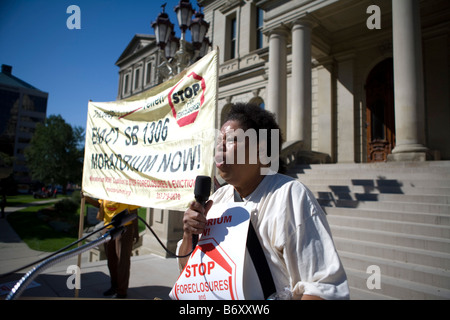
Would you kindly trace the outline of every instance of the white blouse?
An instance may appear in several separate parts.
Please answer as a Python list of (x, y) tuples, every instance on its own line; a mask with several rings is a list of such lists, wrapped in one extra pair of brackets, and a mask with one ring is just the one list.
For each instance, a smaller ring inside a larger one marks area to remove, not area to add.
[[(294, 299), (300, 299), (303, 294), (314, 295), (326, 299), (349, 299), (349, 291), (346, 275), (334, 244), (329, 226), (324, 212), (311, 192), (299, 181), (287, 176), (279, 174), (275, 174), (266, 176), (252, 194), (243, 199), (246, 207), (251, 213), (251, 219), (268, 262), (277, 291), (282, 292), (286, 290), (290, 290)], [(210, 198), (215, 203), (234, 202), (234, 188), (230, 185), (226, 185), (215, 192)]]

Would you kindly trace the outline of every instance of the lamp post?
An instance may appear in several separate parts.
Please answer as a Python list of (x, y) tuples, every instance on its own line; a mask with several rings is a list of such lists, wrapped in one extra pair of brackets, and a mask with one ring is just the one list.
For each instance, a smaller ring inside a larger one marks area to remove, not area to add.
[[(181, 0), (174, 9), (177, 16), (178, 24), (181, 31), (181, 38), (176, 38), (174, 30), (174, 26), (170, 21), (168, 14), (164, 12), (166, 4), (162, 5), (162, 11), (152, 25), (155, 31), (157, 45), (160, 47), (160, 55), (164, 61), (159, 66), (159, 70), (162, 74), (164, 78), (170, 78), (183, 70), (192, 63), (206, 54), (211, 43), (207, 37), (205, 37), (209, 27), (209, 23), (204, 20), (204, 16), (199, 5), (199, 11), (195, 12), (189, 0)], [(189, 29), (191, 33), (192, 44), (186, 41), (186, 31)], [(192, 19), (193, 14), (196, 16)]]

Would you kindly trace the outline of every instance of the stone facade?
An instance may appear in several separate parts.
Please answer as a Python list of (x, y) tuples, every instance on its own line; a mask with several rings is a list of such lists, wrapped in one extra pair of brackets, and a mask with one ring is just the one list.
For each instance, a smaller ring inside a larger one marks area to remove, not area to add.
[[(211, 23), (207, 36), (219, 51), (219, 87), (217, 123), (221, 124), (231, 104), (237, 102), (253, 102), (276, 114), (288, 146), (301, 145), (303, 154), (313, 154), (315, 158), (334, 163), (359, 163), (385, 161), (450, 160), (450, 140), (447, 135), (450, 117), (450, 2), (446, 0), (380, 0), (376, 2), (355, 0), (201, 0), (205, 19)], [(161, 59), (153, 36), (136, 35), (116, 63), (119, 68), (118, 99), (128, 98), (161, 82), (157, 69)], [(179, 222), (182, 214), (149, 209), (148, 219), (159, 231), (170, 248), (174, 247), (182, 232)], [(150, 247), (157, 251), (154, 241), (147, 238)]]
[[(219, 119), (230, 103), (240, 101), (257, 101), (276, 114), (287, 141), (302, 140), (304, 148), (330, 155), (333, 162), (367, 162), (377, 160), (450, 159), (450, 143), (446, 137), (446, 125), (450, 121), (449, 86), (449, 29), (450, 5), (447, 1), (391, 0), (378, 1), (375, 6), (366, 1), (343, 0), (339, 1), (237, 1), (206, 0), (201, 2), (204, 7), (205, 19), (212, 22), (208, 36), (220, 50)], [(382, 116), (377, 123), (368, 123), (368, 113), (376, 113), (367, 100), (367, 80), (372, 70), (387, 59), (392, 59), (394, 97), (395, 101), (395, 120), (388, 140), (386, 117)], [(260, 48), (254, 43), (258, 29), (259, 9), (263, 16), (263, 44)], [(387, 154), (371, 159), (369, 150), (380, 145)], [(378, 139), (370, 137), (369, 130), (376, 131), (372, 126), (378, 126), (382, 134)], [(229, 41), (235, 37), (238, 45), (232, 47)], [(230, 28), (235, 23), (236, 29)]]

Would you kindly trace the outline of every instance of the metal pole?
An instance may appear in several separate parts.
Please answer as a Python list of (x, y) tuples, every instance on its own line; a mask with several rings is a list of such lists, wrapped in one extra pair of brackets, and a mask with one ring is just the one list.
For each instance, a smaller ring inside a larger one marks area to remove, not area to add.
[[(80, 211), (79, 226), (78, 239), (81, 239), (83, 235), (84, 226), (85, 206), (85, 199), (83, 196), (81, 199), (80, 207)], [(82, 258), (81, 252), (78, 256), (77, 263), (78, 268), (81, 269), (81, 256)], [(77, 288), (75, 288), (75, 298), (78, 298), (79, 294), (79, 289)], [(79, 248), (81, 245), (81, 243), (79, 243), (78, 246)]]

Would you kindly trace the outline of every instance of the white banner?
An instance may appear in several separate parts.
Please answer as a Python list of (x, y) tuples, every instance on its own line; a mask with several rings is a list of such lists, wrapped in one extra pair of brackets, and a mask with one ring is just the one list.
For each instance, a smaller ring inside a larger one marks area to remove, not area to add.
[(199, 61), (175, 77), (154, 88), (125, 100), (109, 102), (89, 102), (84, 161), (82, 189), (87, 196), (147, 207), (184, 210), (192, 199), (196, 175), (212, 176), (214, 161), (214, 143), (217, 94), (217, 51), (213, 50)]

